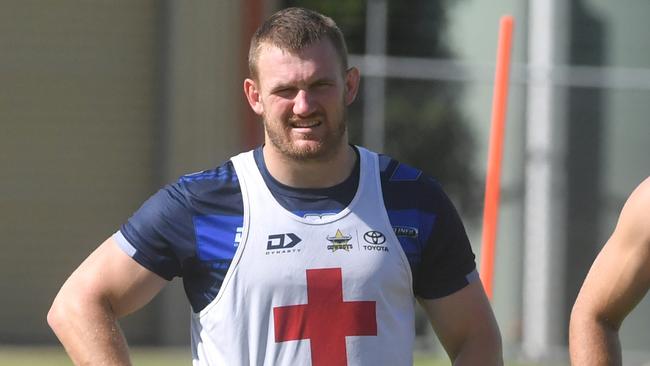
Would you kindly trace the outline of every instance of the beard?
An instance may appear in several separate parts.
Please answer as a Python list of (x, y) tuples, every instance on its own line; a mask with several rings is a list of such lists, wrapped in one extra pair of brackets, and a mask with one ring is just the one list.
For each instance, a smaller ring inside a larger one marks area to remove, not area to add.
[(296, 139), (291, 127), (295, 121), (300, 120), (295, 118), (284, 121), (270, 121), (264, 115), (264, 126), (268, 140), (273, 147), (286, 157), (292, 160), (305, 161), (322, 161), (334, 156), (339, 149), (347, 144), (346, 138), (347, 126), (346, 120), (347, 114), (347, 108), (343, 108), (343, 112), (337, 121), (327, 120), (323, 114), (314, 114), (308, 118), (321, 120), (321, 125), (317, 129), (325, 128), (326, 130), (321, 133), (315, 133), (301, 134), (300, 139)]

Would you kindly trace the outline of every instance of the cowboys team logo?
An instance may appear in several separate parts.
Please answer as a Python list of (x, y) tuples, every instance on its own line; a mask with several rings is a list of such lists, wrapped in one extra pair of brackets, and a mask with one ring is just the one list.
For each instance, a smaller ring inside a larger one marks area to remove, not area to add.
[(389, 251), (387, 247), (383, 245), (386, 241), (386, 238), (384, 234), (378, 231), (372, 230), (364, 233), (363, 237), (366, 242), (371, 245), (363, 245), (363, 249), (370, 251), (380, 251), (387, 252)]
[(326, 239), (332, 243), (326, 247), (333, 252), (340, 249), (347, 251), (353, 248), (352, 244), (347, 244), (353, 237), (349, 235), (344, 235), (341, 231), (337, 229), (335, 236), (328, 236)]

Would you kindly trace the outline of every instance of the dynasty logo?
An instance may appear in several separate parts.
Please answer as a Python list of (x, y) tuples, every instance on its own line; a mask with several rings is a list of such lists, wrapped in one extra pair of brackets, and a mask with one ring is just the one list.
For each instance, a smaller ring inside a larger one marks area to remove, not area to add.
[(347, 251), (353, 248), (352, 244), (347, 243), (353, 238), (349, 235), (344, 235), (338, 228), (336, 234), (333, 236), (328, 236), (326, 239), (332, 243), (326, 247), (333, 252), (334, 252), (340, 249)]
[(268, 237), (266, 254), (276, 254), (285, 253), (300, 252), (300, 248), (293, 248), (303, 240), (293, 233), (286, 233), (284, 234), (279, 234), (269, 235)]

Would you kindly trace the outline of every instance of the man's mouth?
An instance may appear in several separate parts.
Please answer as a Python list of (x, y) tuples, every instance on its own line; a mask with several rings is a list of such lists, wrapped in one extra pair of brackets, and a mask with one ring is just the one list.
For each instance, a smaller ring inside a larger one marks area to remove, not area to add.
[(310, 121), (304, 121), (294, 122), (290, 123), (291, 128), (296, 129), (311, 129), (317, 127), (321, 125), (321, 121), (316, 120), (312, 120)]

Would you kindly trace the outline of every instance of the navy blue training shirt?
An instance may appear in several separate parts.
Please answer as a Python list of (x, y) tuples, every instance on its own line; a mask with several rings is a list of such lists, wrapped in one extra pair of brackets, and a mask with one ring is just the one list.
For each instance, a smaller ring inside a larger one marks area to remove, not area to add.
[[(186, 293), (194, 311), (199, 312), (216, 297), (239, 244), (243, 222), (243, 202), (237, 174), (230, 160), (216, 168), (184, 176), (175, 183), (164, 187), (147, 200), (121, 228), (121, 233), (133, 248), (132, 257), (143, 266), (167, 280), (182, 276)], [(464, 287), (476, 277), (474, 255), (461, 220), (453, 205), (437, 182), (420, 171), (384, 155), (379, 155), (383, 196), (390, 222), (408, 259), (413, 276), (414, 293), (419, 297), (430, 299), (446, 296)], [(298, 216), (335, 214), (347, 206), (354, 196), (359, 182), (359, 158), (352, 173), (344, 182), (332, 187), (320, 189), (298, 189), (285, 186), (274, 179), (265, 167), (261, 146), (254, 151), (255, 160), (268, 187), (278, 202)]]

